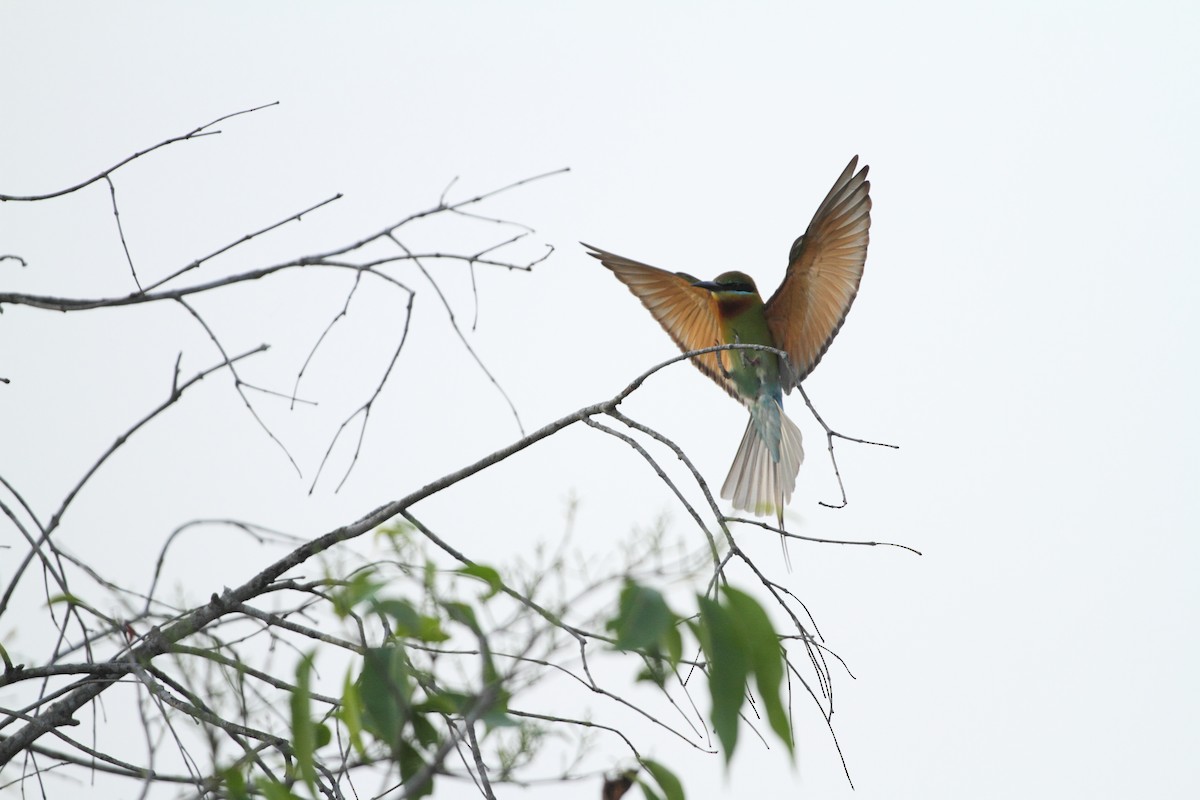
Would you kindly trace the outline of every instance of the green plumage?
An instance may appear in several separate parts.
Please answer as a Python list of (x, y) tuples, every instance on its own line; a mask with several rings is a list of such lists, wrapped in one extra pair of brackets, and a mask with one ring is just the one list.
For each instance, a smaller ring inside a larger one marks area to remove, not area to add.
[[(780, 405), (782, 398), (779, 357), (775, 354), (759, 350), (731, 350), (722, 353), (721, 363), (749, 408), (755, 429), (766, 444), (773, 460), (778, 462), (780, 457)], [(764, 304), (751, 278), (742, 272), (726, 272), (710, 283), (696, 284), (710, 289), (716, 299), (723, 344), (755, 344), (776, 347), (766, 319)]]

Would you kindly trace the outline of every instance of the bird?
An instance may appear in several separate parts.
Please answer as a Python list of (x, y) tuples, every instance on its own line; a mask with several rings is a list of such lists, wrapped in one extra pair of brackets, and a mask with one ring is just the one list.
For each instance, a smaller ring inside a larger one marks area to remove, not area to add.
[(751, 276), (739, 270), (725, 271), (709, 282), (685, 272), (667, 271), (580, 243), (634, 293), (684, 353), (715, 346), (734, 344), (763, 345), (786, 352), (786, 360), (767, 350), (727, 349), (694, 356), (691, 363), (749, 409), (749, 420), (720, 495), (735, 508), (759, 516), (776, 516), (782, 534), (784, 506), (790, 501), (804, 456), (801, 431), (783, 411), (783, 393), (791, 393), (817, 366), (844, 322), (859, 289), (867, 253), (872, 205), (867, 165), (857, 170), (858, 156), (852, 158), (817, 209), (805, 232), (791, 244), (784, 280), (765, 304)]

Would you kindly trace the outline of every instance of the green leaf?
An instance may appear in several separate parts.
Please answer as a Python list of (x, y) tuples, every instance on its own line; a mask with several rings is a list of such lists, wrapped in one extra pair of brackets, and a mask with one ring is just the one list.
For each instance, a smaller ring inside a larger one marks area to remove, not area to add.
[(332, 740), (332, 732), (329, 726), (324, 723), (319, 723), (315, 725), (315, 749), (319, 749), (329, 744)]
[(373, 570), (365, 570), (354, 575), (349, 582), (338, 591), (333, 594), (333, 603), (335, 612), (341, 618), (348, 616), (356, 605), (374, 597), (386, 584), (373, 580)]
[(468, 605), (464, 603), (451, 601), (442, 603), (451, 619), (467, 627), (478, 636), (483, 637), (481, 628), (478, 623), (474, 610)]
[(682, 658), (683, 648), (682, 638), (678, 624), (673, 624), (666, 632), (663, 637), (664, 642), (669, 660), (672, 667), (677, 666)]
[(661, 796), (643, 779), (639, 778), (637, 782), (647, 800), (662, 800)]
[(284, 784), (272, 779), (265, 779), (256, 782), (255, 787), (267, 800), (299, 800)]
[(432, 748), (436, 745), (440, 744), (440, 737), (436, 728), (425, 715), (419, 713), (414, 715), (412, 720), (414, 732), (418, 741), (424, 746)]
[(737, 744), (739, 721), (738, 715), (743, 702), (748, 669), (746, 655), (742, 650), (735, 621), (727, 608), (704, 596), (697, 596), (700, 612), (700, 639), (708, 664), (709, 685), (712, 703), (711, 718), (715, 731), (724, 749), (726, 764), (730, 761)]
[(398, 599), (382, 599), (373, 602), (373, 608), (376, 612), (388, 616), (393, 620), (397, 635), (405, 637), (413, 635), (420, 627), (420, 615), (414, 607), (407, 601)]
[(617, 616), (606, 623), (606, 628), (616, 633), (616, 646), (622, 650), (649, 650), (674, 626), (675, 618), (659, 591), (628, 581), (619, 595)]
[(649, 759), (643, 759), (641, 763), (653, 777), (663, 791), (666, 800), (685, 800), (682, 784), (674, 773), (660, 763)]
[(665, 687), (666, 682), (668, 675), (663, 666), (662, 662), (657, 658), (649, 658), (642, 669), (637, 674), (635, 680), (639, 682), (650, 682), (661, 688)]
[(425, 765), (425, 760), (419, 751), (408, 742), (401, 742), (399, 746), (398, 759), (402, 781), (405, 786), (407, 798), (420, 798), (431, 794), (433, 790), (433, 776), (431, 772), (422, 785), (413, 790), (409, 783)]
[(394, 540), (399, 539), (409, 539), (416, 530), (413, 525), (405, 520), (396, 520), (376, 529), (376, 534), (380, 536), (386, 537)]
[(311, 675), (313, 663), (311, 652), (301, 659), (296, 671), (296, 687), (290, 697), (292, 732), (292, 748), (300, 774), (312, 795), (316, 794), (317, 773), (314, 764), (314, 752), (316, 748), (316, 733), (311, 714)]
[(346, 726), (351, 745), (359, 756), (365, 759), (367, 754), (362, 739), (362, 701), (358, 684), (353, 680), (348, 672), (344, 681), (342, 700), (341, 706), (337, 713), (339, 717)]
[(221, 780), (226, 793), (231, 800), (250, 800), (250, 795), (247, 786), (245, 778), (240, 768), (235, 767), (231, 767), (220, 771)]
[(457, 602), (443, 602), (441, 604), (450, 618), (469, 628), (479, 641), (482, 664), (482, 680), (484, 685), (492, 685), (498, 681), (498, 675), (486, 636), (478, 622), (473, 608), (465, 603)]
[(502, 709), (494, 709), (479, 717), (489, 731), (498, 728), (517, 728), (521, 726), (520, 722), (507, 713), (507, 711)]
[(464, 713), (466, 709), (474, 698), (470, 695), (460, 692), (448, 690), (443, 690), (428, 695), (426, 699), (414, 706), (413, 710), (419, 713), (429, 713), (454, 714)]
[(420, 614), (408, 601), (397, 599), (384, 599), (373, 602), (373, 610), (392, 618), (395, 635), (401, 638), (415, 638), (424, 642), (442, 642), (450, 638), (442, 627), (440, 619), (427, 615)]
[(363, 704), (365, 728), (377, 737), (387, 743), (394, 754), (401, 743), (401, 733), (410, 716), (412, 685), (404, 649), (401, 645), (395, 643), (368, 649), (364, 654), (364, 663), (359, 687)]
[(460, 574), (478, 579), (489, 585), (489, 592), (480, 599), (489, 599), (504, 590), (504, 584), (498, 571), (492, 567), (481, 564), (472, 564), (455, 571)]
[(494, 702), (480, 717), (489, 731), (495, 728), (519, 727), (520, 723), (508, 714), (508, 703), (512, 695), (503, 689), (499, 689)]
[(794, 752), (794, 744), (788, 718), (782, 696), (782, 688), (784, 673), (784, 661), (779, 639), (764, 609), (752, 596), (726, 585), (724, 592), (729, 610), (739, 623), (738, 631), (743, 642), (743, 650), (748, 655), (761, 699), (765, 707), (771, 727), (787, 747), (790, 752)]
[(427, 615), (422, 615), (420, 619), (420, 626), (414, 635), (421, 641), (434, 643), (447, 641), (450, 637), (442, 627), (441, 620), (435, 617)]

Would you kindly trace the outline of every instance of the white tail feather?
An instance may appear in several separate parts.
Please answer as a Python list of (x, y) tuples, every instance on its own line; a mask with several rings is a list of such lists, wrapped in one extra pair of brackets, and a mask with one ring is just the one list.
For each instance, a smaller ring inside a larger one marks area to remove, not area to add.
[(771, 456), (767, 445), (759, 435), (752, 421), (748, 423), (721, 493), (722, 498), (731, 500), (734, 508), (762, 516), (782, 513), (782, 507), (789, 502), (795, 487), (796, 477), (804, 457), (801, 431), (787, 416), (781, 413), (780, 459), (777, 463)]
[[(748, 423), (728, 475), (721, 490), (721, 497), (731, 501), (734, 508), (760, 516), (776, 516), (782, 524), (783, 507), (791, 500), (799, 468), (804, 458), (801, 431), (780, 409), (780, 456), (778, 462), (772, 457), (767, 444), (759, 434), (752, 418)], [(787, 555), (785, 538), (784, 543), (785, 560)]]

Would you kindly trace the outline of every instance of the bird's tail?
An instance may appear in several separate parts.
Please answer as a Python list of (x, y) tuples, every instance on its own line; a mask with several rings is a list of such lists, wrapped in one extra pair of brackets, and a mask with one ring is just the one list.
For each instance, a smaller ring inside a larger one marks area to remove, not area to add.
[[(730, 500), (734, 508), (762, 516), (775, 515), (782, 529), (783, 509), (794, 491), (797, 474), (804, 457), (801, 431), (779, 408), (780, 431), (779, 458), (774, 458), (768, 445), (759, 431), (753, 415), (748, 423), (736, 455), (721, 491), (721, 497)], [(785, 562), (787, 558), (786, 537), (783, 541)]]

